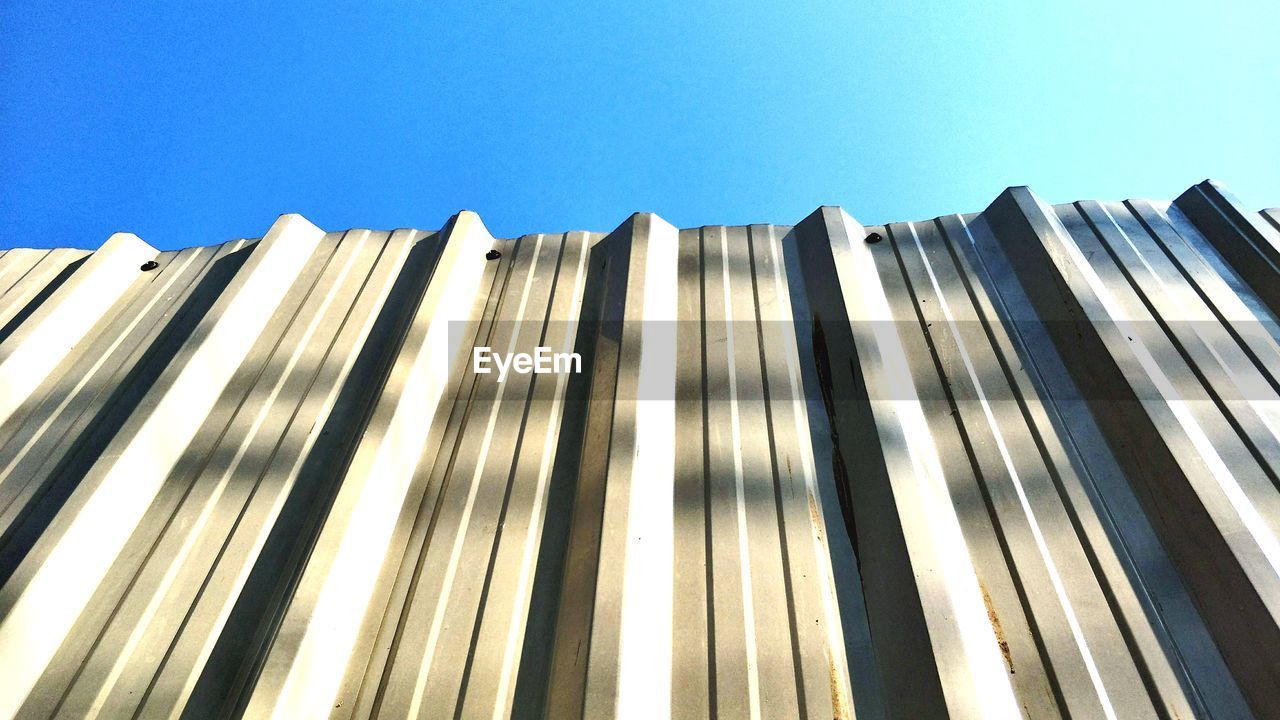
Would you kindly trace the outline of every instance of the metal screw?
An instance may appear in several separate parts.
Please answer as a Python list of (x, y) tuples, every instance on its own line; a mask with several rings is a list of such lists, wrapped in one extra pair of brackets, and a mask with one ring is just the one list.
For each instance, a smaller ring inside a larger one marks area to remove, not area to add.
[(144, 272), (152, 270), (158, 267), (158, 264), (155, 260), (144, 262), (140, 267), (140, 270)]
[(879, 233), (873, 232), (866, 235), (865, 242), (868, 244), (875, 244), (879, 242), (883, 239)]
[(491, 261), (497, 259), (501, 257), (501, 253), (495, 249), (491, 249), (485, 255), (486, 259)]

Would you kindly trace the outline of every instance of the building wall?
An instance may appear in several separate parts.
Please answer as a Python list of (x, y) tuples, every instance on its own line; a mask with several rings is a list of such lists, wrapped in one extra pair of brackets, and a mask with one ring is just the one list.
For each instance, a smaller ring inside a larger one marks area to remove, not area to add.
[[(866, 227), (837, 207), (822, 207), (797, 224), (674, 228), (653, 214), (635, 214), (615, 230), (493, 238), (475, 213), (459, 212), (441, 231), (322, 231), (297, 215), (283, 215), (262, 238), (160, 253), (132, 235), (114, 235), (98, 252), (9, 250), (0, 259), (0, 716), (553, 717), (1280, 717), (1280, 212), (1249, 212), (1209, 180), (1172, 201), (1044, 203), (1026, 188), (1008, 188), (984, 212)], [(474, 373), (475, 346), (505, 353), (546, 349), (580, 355), (581, 373)]]

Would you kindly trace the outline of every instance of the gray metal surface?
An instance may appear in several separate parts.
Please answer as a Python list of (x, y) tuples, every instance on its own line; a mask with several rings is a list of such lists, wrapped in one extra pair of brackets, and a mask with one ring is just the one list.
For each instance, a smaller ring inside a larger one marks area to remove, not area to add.
[[(159, 253), (132, 235), (114, 235), (98, 252), (6, 250), (0, 261), (0, 717), (931, 717), (1280, 718), (1280, 212), (1252, 212), (1208, 180), (1171, 202), (1086, 202), (1049, 206), (1024, 187), (1007, 189), (984, 212), (866, 228), (839, 208), (822, 207), (794, 226), (674, 228), (655, 215), (637, 213), (612, 232), (491, 237), (475, 213), (461, 212), (440, 231), (321, 231), (297, 215), (283, 215), (263, 238)], [(581, 354), (581, 373), (478, 375), (470, 363), (476, 345), (507, 353), (543, 347)]]

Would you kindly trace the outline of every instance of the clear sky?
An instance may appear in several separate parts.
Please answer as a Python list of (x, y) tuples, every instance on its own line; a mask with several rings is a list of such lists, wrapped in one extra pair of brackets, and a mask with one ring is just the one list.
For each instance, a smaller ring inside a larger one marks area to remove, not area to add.
[(1170, 198), (1207, 176), (1222, 180), (1251, 208), (1280, 205), (1280, 2), (1104, 2), (602, 3), (168, 3), (5, 0), (0, 6), (0, 246), (98, 246), (112, 231), (129, 230), (162, 249), (261, 235), (282, 212), (299, 212), (323, 228), (438, 228), (458, 208), (477, 210), (495, 234), (613, 228), (634, 210), (654, 211), (678, 226), (759, 222), (794, 224), (820, 204), (839, 204), (867, 224), (983, 209), (1004, 186), (1027, 183), (1048, 201), (1135, 197)]

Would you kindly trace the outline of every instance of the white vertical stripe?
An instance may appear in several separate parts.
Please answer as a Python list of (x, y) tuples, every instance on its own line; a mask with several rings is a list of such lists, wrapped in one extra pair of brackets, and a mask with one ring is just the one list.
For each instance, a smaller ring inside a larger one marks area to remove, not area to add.
[(747, 665), (749, 710), (752, 720), (758, 720), (761, 715), (757, 649), (751, 569), (745, 499), (744, 474), (741, 449), (741, 437), (740, 416), (737, 394), (734, 327), (727, 242), (727, 232), (721, 230), (721, 248), (726, 337), (726, 355), (729, 379), (729, 392), (731, 420), (731, 436), (734, 466), (737, 530)]
[[(414, 691), (406, 717), (415, 718), (419, 716), (427, 682), (444, 620), (475, 503), (491, 445), (507, 384), (499, 381), (490, 410), (482, 441), (468, 489), (468, 493), (450, 553), (449, 560), (436, 603), (426, 642), (421, 666), (416, 677)], [(544, 234), (537, 234), (532, 259), (515, 316), (517, 320), (505, 353), (509, 357), (516, 353), (521, 333), (526, 327), (535, 325), (524, 320), (540, 257)]]
[[(259, 530), (248, 551), (243, 554), (247, 558), (256, 558), (265, 544), (304, 464), (326, 425), (327, 420), (366, 340), (379, 317), (379, 310), (384, 307), (411, 247), (407, 241), (400, 253), (395, 256), (391, 271), (387, 273), (374, 301), (351, 346), (353, 350), (348, 351), (342, 365), (316, 413), (308, 433), (279, 485), (274, 501), (260, 524)], [(168, 720), (178, 720), (191, 694), (233, 608), (254, 566), (253, 562), (244, 562), (230, 584), (222, 606), (206, 632), (206, 641), (197, 652), (171, 709)], [(274, 473), (274, 464), (265, 471)]]
[(1006, 443), (986, 396), (977, 372), (937, 279), (913, 223), (907, 223), (942, 312), (950, 329), (965, 368), (973, 385), (984, 415), (1026, 518), (1037, 549), (1046, 567), (1054, 592), (1066, 618), (1071, 633), (1080, 652), (1088, 674), (1097, 694), (1105, 715), (1110, 720), (1116, 720), (1115, 712), (1074, 610), (1067, 595), (1063, 581), (1052, 557)]
[(1185, 248), (1198, 262), (1202, 267), (1196, 278), (1202, 285), (1209, 281), (1220, 290), (1213, 295), (1213, 304), (1229, 320), (1232, 327), (1247, 341), (1249, 346), (1258, 352), (1260, 345), (1266, 349), (1265, 353), (1259, 353), (1261, 362), (1269, 368), (1280, 366), (1280, 345), (1273, 333), (1276, 328), (1276, 320), (1251, 292), (1228, 281), (1225, 276), (1231, 272), (1222, 267), (1223, 272), (1219, 271), (1220, 259), (1211, 260), (1209, 256), (1209, 243), (1195, 228), (1178, 208), (1169, 203), (1154, 203), (1150, 204), (1159, 216), (1182, 240)]
[(66, 529), (39, 566), (25, 570), (32, 557), (17, 570), (28, 577), (14, 577), (0, 592), (12, 609), (0, 625), (0, 717), (16, 712), (98, 586), (170, 472), (267, 324), (324, 234), (299, 216), (283, 216), (255, 249), (249, 261), (252, 267), (234, 290), (218, 316), (205, 317), (183, 350), (190, 353), (165, 392), (122, 448), (119, 435), (90, 473), (102, 479), (72, 517), (65, 518)]
[[(1264, 378), (1255, 372), (1253, 366), (1243, 359), (1240, 366), (1246, 370), (1244, 375), (1236, 371), (1219, 352), (1216, 343), (1204, 333), (1205, 324), (1210, 322), (1220, 329), (1221, 327), (1209, 313), (1200, 313), (1201, 319), (1186, 319), (1193, 331), (1227, 376), (1273, 437), (1280, 439), (1280, 409), (1274, 394)], [(1168, 286), (1138, 249), (1128, 234), (1118, 223), (1105, 204), (1099, 203), (1100, 208), (1161, 291), (1190, 315), (1191, 308), (1200, 309), (1199, 297), (1183, 286), (1175, 288)], [(1238, 356), (1239, 348), (1232, 342), (1226, 346)], [(1174, 318), (1173, 322), (1180, 322), (1182, 318)], [(1271, 396), (1265, 400), (1258, 398)]]
[(134, 312), (131, 321), (117, 333), (110, 345), (98, 355), (96, 362), (83, 374), (73, 388), (67, 392), (55, 410), (49, 413), (44, 421), (9, 462), (0, 472), (0, 478), (8, 478), (10, 474), (72, 401), (76, 399), (84, 388), (94, 378), (97, 373), (112, 357), (116, 351), (132, 333), (158, 302), (170, 300), (169, 291), (200, 253), (196, 252), (189, 252), (187, 258), (179, 265), (165, 268), (167, 277), (162, 286), (152, 292), (150, 300), (141, 308)]
[[(824, 619), (828, 657), (835, 668), (839, 704), (834, 709), (838, 717), (841, 709), (853, 710), (852, 695), (841, 621), (836, 610), (835, 596), (836, 592), (830, 556), (823, 533), (826, 528), (821, 497), (816, 481), (816, 473), (806, 407), (797, 362), (799, 351), (795, 331), (783, 332), (788, 381), (797, 440), (808, 504), (816, 518), (815, 524), (809, 528), (814, 551)], [(787, 288), (782, 279), (781, 259), (777, 251), (778, 241), (770, 230), (769, 243), (775, 284), (779, 301), (779, 319), (794, 327), (794, 319)]]
[(935, 567), (919, 568), (915, 572), (938, 572), (952, 611), (949, 617), (927, 619), (931, 628), (938, 622), (953, 622), (962, 644), (964, 669), (972, 677), (974, 697), (985, 717), (1017, 718), (1021, 716), (987, 613), (963, 533), (946, 485), (937, 451), (909, 369), (910, 365), (871, 252), (863, 240), (861, 228), (842, 212), (852, 263), (851, 289), (859, 293), (860, 303), (852, 309), (854, 326), (862, 325), (870, 331), (872, 345), (879, 356), (880, 384), (868, 387), (875, 413), (894, 419), (899, 426), (911, 468), (916, 500), (924, 519), (919, 530), (929, 538)]
[[(284, 369), (260, 407), (250, 427), (244, 434), (233, 458), (208, 497), (195, 521), (185, 530), (186, 536), (128, 638), (88, 712), (88, 717), (97, 717), (101, 712), (112, 690), (142, 639), (189, 555), (196, 547), (206, 524), (212, 516), (222, 495), (235, 476), (243, 459), (261, 427), (275, 408), (275, 402), (310, 343), (358, 257), (359, 253), (353, 250), (326, 294), (320, 306), (295, 346)], [(370, 233), (366, 229), (355, 241), (357, 250), (366, 241)]]
[(0, 424), (8, 419), (32, 394), (71, 350), (85, 339), (97, 323), (140, 277), (139, 265), (158, 256), (157, 251), (135, 236), (127, 233), (114, 234), (76, 270), (0, 347)]
[[(526, 596), (532, 575), (538, 536), (545, 510), (543, 504), (554, 455), (554, 448), (560, 426), (561, 410), (569, 373), (558, 373), (553, 402), (549, 415), (543, 445), (534, 499), (532, 505), (532, 516), (525, 535), (522, 558), (514, 598), (493, 711), (493, 720), (500, 720), (509, 714), (516, 654), (524, 626), (520, 619), (528, 612)], [(568, 318), (564, 321), (565, 330), (561, 343), (561, 352), (569, 352), (572, 348), (581, 313), (582, 295), (589, 238), (583, 236), (577, 260), (571, 307)]]
[[(1051, 208), (1037, 202), (1059, 239), (1069, 258), (1119, 331), (1132, 339), (1129, 347), (1209, 470), (1212, 476), (1274, 572), (1280, 573), (1280, 543), (1241, 487), (1188, 406), (1143, 341), (1141, 333), (1135, 328), (1120, 304), (1097, 274)], [(1227, 533), (1228, 542), (1232, 542), (1234, 533)]]
[(615, 708), (618, 717), (648, 720), (670, 716), (673, 612), (675, 408), (678, 233), (673, 226), (652, 215), (646, 241), (642, 323), (636, 405), (634, 457), (632, 463), (622, 598), (618, 690)]
[[(298, 645), (273, 710), (274, 717), (304, 717), (329, 707), (336, 694), (382, 564), (369, 559), (385, 556), (400, 509), (422, 455), (431, 424), (449, 381), (449, 325), (467, 318), (485, 271), (481, 251), (493, 241), (475, 214), (459, 213), (414, 319), (421, 321), (424, 311), (431, 313), (423, 342), (416, 354), (400, 353), (391, 377), (405, 377), (399, 392), (385, 391), (381, 403), (392, 403), (393, 411), (382, 437), (366, 434), (346, 474), (346, 479), (365, 481), (350, 515), (310, 613), (293, 621), (305, 624), (305, 633)], [(290, 613), (306, 612), (295, 605)]]

